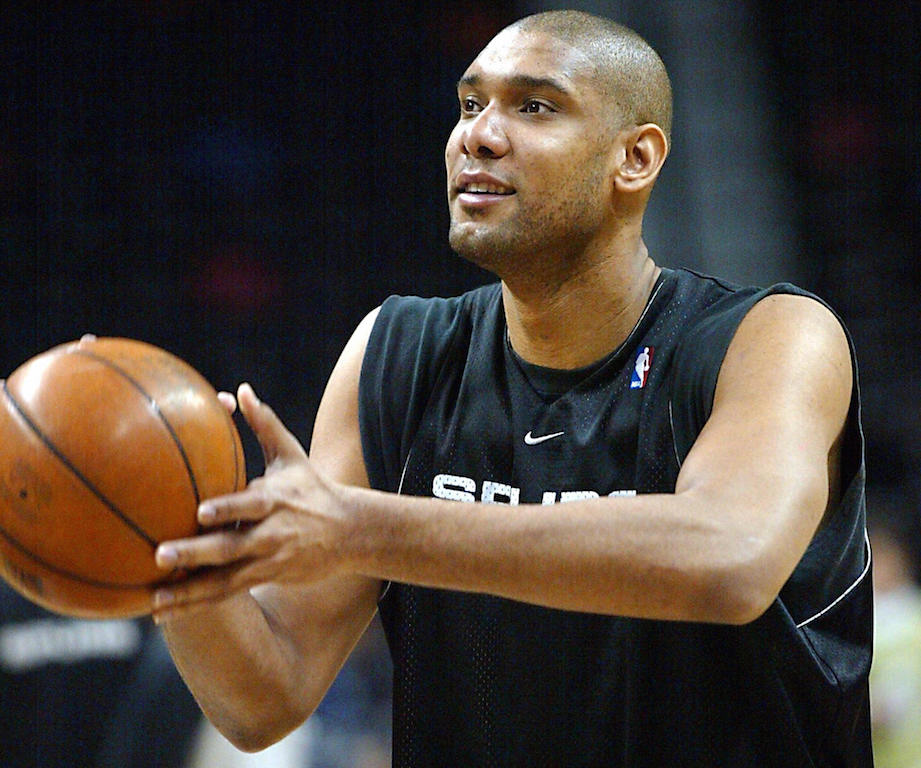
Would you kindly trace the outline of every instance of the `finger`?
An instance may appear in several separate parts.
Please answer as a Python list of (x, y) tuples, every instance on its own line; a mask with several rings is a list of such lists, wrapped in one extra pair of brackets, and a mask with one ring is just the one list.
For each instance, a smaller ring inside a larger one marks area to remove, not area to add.
[(161, 542), (156, 549), (155, 556), (156, 565), (165, 570), (191, 570), (211, 566), (223, 566), (248, 558), (253, 554), (247, 546), (246, 531), (223, 530), (187, 538)]
[(263, 479), (259, 478), (250, 483), (246, 489), (238, 492), (210, 498), (202, 501), (197, 510), (197, 518), (200, 525), (209, 528), (234, 525), (238, 527), (242, 523), (254, 523), (262, 520), (275, 510), (277, 497), (266, 492)]
[(96, 334), (88, 333), (84, 333), (81, 337), (79, 341), (80, 344), (86, 343), (90, 343), (95, 342), (97, 338)]
[(216, 394), (218, 399), (231, 415), (236, 411), (237, 405), (237, 401), (235, 397), (232, 393), (224, 391), (220, 391)]
[(257, 438), (262, 448), (266, 466), (278, 460), (301, 458), (306, 457), (306, 452), (298, 440), (285, 426), (270, 407), (259, 400), (250, 384), (244, 383), (238, 388), (237, 397), (241, 411)]
[(206, 573), (154, 589), (151, 606), (155, 623), (159, 624), (187, 614), (204, 605), (222, 601), (242, 592), (255, 584), (247, 566), (243, 565), (210, 570)]

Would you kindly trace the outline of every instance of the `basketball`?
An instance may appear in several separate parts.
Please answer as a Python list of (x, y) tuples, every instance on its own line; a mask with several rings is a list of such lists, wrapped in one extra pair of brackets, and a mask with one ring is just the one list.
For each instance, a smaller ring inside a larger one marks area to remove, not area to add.
[(23, 363), (2, 384), (0, 395), (0, 574), (13, 588), (32, 601), (56, 613), (87, 618), (131, 617), (149, 613), (152, 588), (177, 576), (158, 568), (153, 557), (161, 541), (194, 535), (199, 530), (195, 515), (200, 500), (241, 489), (245, 484), (245, 460), (234, 422), (209, 383), (186, 362), (158, 347), (131, 339), (86, 337), (80, 341), (59, 345)]

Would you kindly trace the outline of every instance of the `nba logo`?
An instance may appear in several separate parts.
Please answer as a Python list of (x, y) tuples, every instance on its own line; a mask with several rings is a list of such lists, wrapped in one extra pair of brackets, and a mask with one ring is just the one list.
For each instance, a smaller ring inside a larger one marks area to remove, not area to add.
[(641, 346), (638, 350), (636, 355), (633, 373), (630, 384), (630, 389), (639, 389), (645, 387), (651, 365), (654, 348), (650, 346)]

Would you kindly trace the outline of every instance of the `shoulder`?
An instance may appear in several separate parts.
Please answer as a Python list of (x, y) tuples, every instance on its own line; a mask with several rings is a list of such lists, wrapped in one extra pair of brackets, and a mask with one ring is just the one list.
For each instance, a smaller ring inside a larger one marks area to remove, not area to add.
[(358, 387), (359, 420), (368, 472), (373, 487), (393, 490), (398, 487), (401, 466), (431, 396), (438, 390), (444, 398), (443, 372), (462, 370), (476, 333), (484, 333), (479, 329), (495, 327), (495, 318), (502, 316), (500, 287), (495, 283), (452, 298), (423, 298), (411, 296), (394, 296), (384, 302), (374, 322), (364, 350)]
[(714, 358), (711, 362), (721, 363), (733, 341), (738, 349), (746, 342), (773, 346), (789, 341), (811, 339), (817, 343), (828, 344), (849, 358), (852, 352), (849, 334), (840, 318), (823, 299), (791, 283), (778, 283), (765, 288), (736, 286), (696, 275), (709, 299), (702, 302), (695, 317), (688, 323), (681, 347), (684, 357)]
[(381, 306), (368, 336), (365, 354), (365, 364), (369, 372), (381, 367), (406, 366), (412, 361), (436, 359), (445, 354), (457, 338), (471, 336), (473, 326), (485, 325), (501, 316), (501, 292), (499, 284), (489, 284), (457, 296), (446, 298), (438, 297), (424, 298), (416, 296), (391, 296)]
[(381, 333), (395, 327), (411, 332), (450, 324), (464, 318), (480, 315), (488, 311), (502, 297), (499, 283), (491, 283), (453, 297), (423, 297), (408, 295), (394, 295), (385, 300), (381, 306), (378, 321), (375, 325), (375, 332)]
[(826, 304), (807, 294), (776, 293), (766, 295), (754, 304), (741, 320), (727, 350), (719, 376), (716, 395), (720, 397), (731, 387), (744, 395), (752, 386), (751, 382), (760, 381), (773, 392), (786, 397), (786, 404), (800, 400), (804, 407), (827, 413), (833, 422), (842, 422), (848, 411), (855, 385), (855, 363), (850, 339), (841, 321)]
[(810, 340), (827, 345), (839, 351), (849, 352), (849, 337), (841, 320), (829, 306), (816, 296), (803, 291), (777, 291), (770, 289), (756, 295), (741, 317), (737, 333), (766, 344), (780, 343), (785, 340)]
[(719, 384), (722, 395), (728, 390), (745, 393), (747, 384), (755, 380), (756, 367), (763, 373), (762, 382), (773, 382), (778, 391), (788, 386), (800, 388), (837, 383), (837, 391), (845, 395), (856, 387), (854, 350), (842, 321), (822, 299), (792, 284), (782, 283), (765, 288), (734, 286), (705, 279), (689, 290), (703, 290), (708, 299), (700, 303), (694, 316), (684, 327), (673, 360), (672, 400), (679, 454), (683, 456), (711, 414)]
[(739, 357), (743, 364), (754, 348), (764, 350), (764, 356), (781, 365), (785, 363), (806, 368), (833, 361), (840, 373), (846, 373), (846, 380), (850, 382), (853, 365), (853, 350), (850, 337), (841, 319), (825, 302), (814, 295), (793, 286), (781, 285), (757, 292), (739, 317), (737, 327), (732, 334), (727, 356)]
[(807, 294), (782, 292), (764, 295), (745, 313), (732, 337), (720, 369), (714, 393), (711, 418), (719, 412), (732, 423), (745, 419), (763, 425), (763, 437), (785, 435), (787, 440), (795, 434), (802, 443), (814, 440), (826, 447), (838, 444), (857, 412), (855, 406), (859, 398), (856, 380), (856, 366), (850, 340), (840, 320), (826, 304)]

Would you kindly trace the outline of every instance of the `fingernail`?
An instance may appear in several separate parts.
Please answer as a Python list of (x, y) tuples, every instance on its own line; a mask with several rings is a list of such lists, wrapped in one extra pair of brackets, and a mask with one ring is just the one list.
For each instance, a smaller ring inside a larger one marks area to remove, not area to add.
[(260, 404), (261, 402), (252, 385), (248, 382), (243, 382), (243, 386), (247, 388), (251, 394), (256, 404)]
[(211, 523), (216, 517), (215, 509), (211, 505), (203, 504), (198, 507), (198, 518), (199, 522), (204, 524)]
[(158, 566), (162, 568), (174, 568), (178, 561), (178, 553), (175, 547), (168, 545), (160, 545), (156, 551), (155, 559)]

